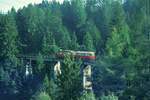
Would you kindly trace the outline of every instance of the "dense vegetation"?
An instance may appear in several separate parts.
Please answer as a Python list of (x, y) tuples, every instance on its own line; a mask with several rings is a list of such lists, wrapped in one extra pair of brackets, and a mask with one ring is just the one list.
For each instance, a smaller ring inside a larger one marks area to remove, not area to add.
[[(119, 0), (66, 0), (61, 4), (55, 1), (49, 2), (45, 0), (41, 4), (29, 5), (17, 11), (14, 8), (6, 14), (1, 13), (0, 16), (0, 99), (3, 100), (119, 100), (150, 100), (150, 0), (127, 0), (123, 3)], [(97, 57), (96, 64), (93, 68), (93, 93), (87, 93), (82, 90), (82, 79), (80, 75), (80, 64), (75, 63), (72, 58), (68, 57), (64, 60), (62, 73), (55, 81), (52, 77), (52, 73), (47, 65), (43, 61), (42, 55), (50, 55), (59, 51), (61, 49), (95, 51)], [(20, 54), (29, 55), (39, 55), (33, 71), (33, 76), (29, 78), (25, 78), (24, 73), (24, 66), (16, 56)]]

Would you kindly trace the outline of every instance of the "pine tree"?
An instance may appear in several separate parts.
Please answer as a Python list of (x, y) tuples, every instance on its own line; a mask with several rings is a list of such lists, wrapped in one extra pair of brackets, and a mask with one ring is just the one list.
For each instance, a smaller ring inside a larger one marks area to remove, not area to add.
[(55, 99), (64, 100), (76, 100), (78, 96), (79, 96), (82, 89), (82, 83), (81, 78), (82, 80), (80, 73), (80, 63), (76, 63), (73, 58), (74, 57), (71, 57), (67, 56), (63, 62), (63, 64), (61, 66), (61, 73), (62, 74), (58, 75), (57, 80), (57, 98)]
[(94, 22), (91, 20), (89, 22), (88, 20), (85, 31), (88, 32), (89, 32), (93, 39), (92, 38), (93, 44), (93, 48), (94, 46), (95, 50), (99, 51), (100, 49), (100, 47), (102, 43), (101, 44), (102, 40), (101, 37), (101, 33), (98, 29)]
[(89, 32), (87, 32), (84, 37), (83, 40), (83, 45), (85, 46), (85, 50), (94, 50), (93, 41), (93, 39)]
[(18, 51), (16, 46), (17, 42), (17, 38), (18, 34), (16, 27), (15, 22), (12, 16), (5, 15), (1, 15), (0, 18), (0, 42), (1, 40), (0, 45), (0, 53), (1, 51), (0, 55), (0, 59), (10, 58), (10, 59), (15, 56), (15, 55)]
[(95, 3), (92, 8), (94, 7), (95, 9), (95, 11), (93, 15), (91, 16), (93, 16), (93, 20), (98, 29), (101, 33), (101, 37), (102, 39), (99, 46), (98, 46), (101, 53), (104, 54), (105, 50), (104, 52), (104, 48), (106, 47), (106, 42), (110, 32), (110, 27), (109, 22), (110, 24), (111, 17), (112, 7), (111, 9), (112, 5), (111, 4), (112, 0), (95, 0)]
[(47, 74), (46, 74), (43, 82), (44, 90), (47, 94), (49, 94), (52, 99), (55, 100), (56, 96), (56, 85), (54, 81), (55, 80), (49, 79), (49, 78)]
[(121, 39), (121, 38), (118, 33), (115, 27), (113, 31), (114, 32), (112, 32), (110, 37), (107, 41), (107, 46), (108, 54), (112, 57), (120, 57), (123, 49), (123, 45), (120, 39)]
[[(133, 69), (131, 74), (131, 72), (127, 75), (130, 75), (129, 88), (130, 89), (126, 89), (125, 94), (127, 94), (127, 96), (131, 96), (135, 98), (136, 99), (149, 99), (150, 97), (150, 96), (144, 94), (148, 92), (149, 88), (145, 88), (150, 82), (150, 81), (145, 79), (149, 78), (149, 71), (150, 67), (149, 62), (150, 61), (149, 59), (150, 55), (149, 50), (150, 44), (148, 36), (149, 32), (148, 33), (149, 28), (148, 27), (150, 26), (149, 21), (149, 6), (150, 2), (145, 0), (140, 0), (138, 1), (134, 0), (132, 1), (127, 1), (126, 6), (125, 4), (125, 9), (128, 14), (127, 21), (129, 26), (130, 26), (132, 34), (131, 35), (132, 50), (134, 50), (130, 52), (130, 61), (134, 62), (133, 63), (132, 67), (133, 65), (134, 71)], [(137, 91), (141, 90), (140, 91), (140, 92)], [(136, 83), (138, 84), (133, 84)], [(135, 52), (136, 50), (136, 54)], [(134, 7), (136, 8), (133, 8)]]
[(54, 39), (55, 38), (56, 45), (61, 48), (65, 49), (68, 48), (70, 40), (70, 36), (68, 31), (65, 26), (63, 26), (61, 15), (60, 11), (59, 10), (56, 12), (51, 12), (48, 10), (46, 10), (45, 13), (46, 13), (45, 16), (46, 16), (45, 21), (44, 20), (46, 27), (45, 25), (46, 34), (47, 34), (51, 33), (51, 35)]
[[(42, 38), (44, 33), (45, 33), (45, 31), (43, 27), (44, 27), (44, 18), (45, 20), (44, 11), (42, 9), (32, 5), (33, 4), (29, 4), (28, 7), (24, 7), (24, 8), (18, 11), (17, 16), (17, 24), (19, 32), (19, 33), (21, 40), (22, 45), (23, 43), (22, 49), (23, 51), (21, 52), (28, 54), (30, 53), (34, 54), (39, 52), (41, 47)], [(22, 24), (23, 23), (25, 24)]]
[(85, 23), (86, 19), (86, 14), (84, 6), (84, 1), (80, 0), (72, 0), (71, 2), (73, 14), (73, 23), (75, 24), (75, 28), (79, 28), (80, 27)]
[(65, 23), (66, 23), (68, 28), (69, 28), (72, 33), (75, 32), (78, 40), (79, 45), (80, 44), (82, 44), (82, 42), (84, 31), (83, 33), (84, 26), (86, 22), (86, 13), (84, 5), (84, 1), (80, 0), (71, 0), (66, 9), (66, 10), (70, 12), (66, 13), (65, 13), (64, 17), (65, 19)]
[(44, 63), (43, 56), (39, 53), (37, 57), (37, 59), (35, 71), (37, 75), (39, 74), (43, 74), (42, 73), (44, 67)]
[(51, 33), (47, 34), (47, 35), (43, 37), (42, 48), (42, 52), (44, 55), (48, 55), (53, 54), (59, 51), (59, 47), (56, 45), (55, 40), (52, 36), (52, 34)]
[[(130, 43), (129, 28), (126, 22), (125, 21), (124, 11), (121, 4), (117, 1), (114, 1), (112, 4), (112, 12), (110, 26), (111, 24), (111, 33), (106, 44), (106, 47), (108, 51), (110, 51), (109, 53), (112, 57), (113, 55), (115, 56), (116, 54), (116, 57), (120, 57), (123, 56), (123, 52), (124, 48), (128, 46)], [(114, 49), (116, 50), (111, 50), (113, 49)], [(109, 48), (110, 50), (108, 50)], [(116, 47), (113, 47), (114, 46)]]
[(20, 84), (18, 83), (20, 82), (17, 70), (18, 62), (18, 61), (16, 57), (17, 52), (18, 54), (17, 44), (16, 46), (18, 39), (18, 34), (13, 16), (9, 15), (2, 15), (0, 14), (0, 46), (0, 69), (1, 73), (0, 73), (1, 95), (2, 98), (5, 99), (15, 98), (18, 92), (19, 92), (18, 88)]
[(79, 46), (78, 41), (77, 43), (77, 38), (75, 33), (73, 33), (71, 40), (71, 44), (70, 42), (71, 47), (69, 47), (73, 50), (78, 50)]

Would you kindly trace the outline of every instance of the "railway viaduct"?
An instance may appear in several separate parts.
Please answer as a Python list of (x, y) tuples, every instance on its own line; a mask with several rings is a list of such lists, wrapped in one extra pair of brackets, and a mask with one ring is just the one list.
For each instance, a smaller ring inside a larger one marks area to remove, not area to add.
[[(91, 78), (92, 74), (92, 66), (94, 66), (94, 64), (92, 63), (87, 62), (83, 61), (81, 68), (82, 66), (81, 74), (82, 72), (83, 85), (83, 89), (86, 90), (90, 90), (91, 92), (92, 88), (92, 82), (91, 80), (92, 76)], [(19, 55), (18, 58), (22, 61), (20, 62), (24, 65), (25, 69), (24, 67), (25, 71), (25, 76), (28, 77), (32, 75), (33, 74), (32, 70), (33, 72), (33, 68), (38, 56), (31, 56), (23, 55)], [(54, 77), (57, 77), (58, 74), (61, 74), (61, 65), (62, 59), (59, 59), (53, 56), (44, 56), (43, 59), (44, 63), (47, 63), (48, 65), (48, 62), (51, 67), (51, 71), (52, 71)]]

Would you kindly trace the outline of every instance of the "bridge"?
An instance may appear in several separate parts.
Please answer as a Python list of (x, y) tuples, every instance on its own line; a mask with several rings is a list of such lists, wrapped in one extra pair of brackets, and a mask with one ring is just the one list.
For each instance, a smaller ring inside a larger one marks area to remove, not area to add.
[[(81, 61), (83, 62), (82, 65), (83, 66), (84, 66), (82, 70), (81, 70), (83, 74), (82, 73), (83, 77), (82, 75), (83, 79), (83, 89), (88, 90), (92, 90), (92, 84), (91, 80), (92, 70), (92, 66), (94, 66), (94, 62), (85, 61)], [(36, 55), (20, 55), (19, 54), (18, 59), (20, 59), (21, 63), (25, 66), (25, 76), (28, 77), (32, 75), (33, 73), (33, 67), (38, 58), (38, 56)], [(58, 58), (54, 56), (44, 56), (42, 57), (45, 64), (46, 63), (53, 63), (52, 66), (53, 64), (53, 69), (52, 67), (54, 74), (54, 75), (56, 78), (58, 74), (61, 74), (61, 61), (62, 63), (63, 59)]]

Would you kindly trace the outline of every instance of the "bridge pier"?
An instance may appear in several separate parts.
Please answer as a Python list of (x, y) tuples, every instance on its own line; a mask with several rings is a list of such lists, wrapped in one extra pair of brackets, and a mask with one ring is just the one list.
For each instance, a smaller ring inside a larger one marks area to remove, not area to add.
[[(82, 73), (83, 77), (82, 75), (83, 79), (83, 88), (84, 90), (88, 90), (92, 91), (92, 65), (88, 64), (86, 64), (82, 66), (84, 66), (84, 67), (82, 71), (83, 75)], [(54, 76), (56, 77), (61, 74), (61, 65), (60, 61), (57, 61), (55, 65), (54, 66)]]
[(25, 76), (27, 76), (32, 75), (33, 71), (32, 70), (32, 60), (30, 58), (29, 61), (26, 62), (25, 67)]
[(88, 90), (92, 90), (92, 72), (91, 65), (85, 65), (84, 69), (83, 70), (83, 89)]
[(61, 66), (60, 61), (57, 61), (55, 65), (54, 66), (54, 72), (55, 76), (57, 76), (61, 74)]
[(25, 74), (27, 76), (32, 75), (32, 66), (27, 64), (25, 65), (26, 69)]

